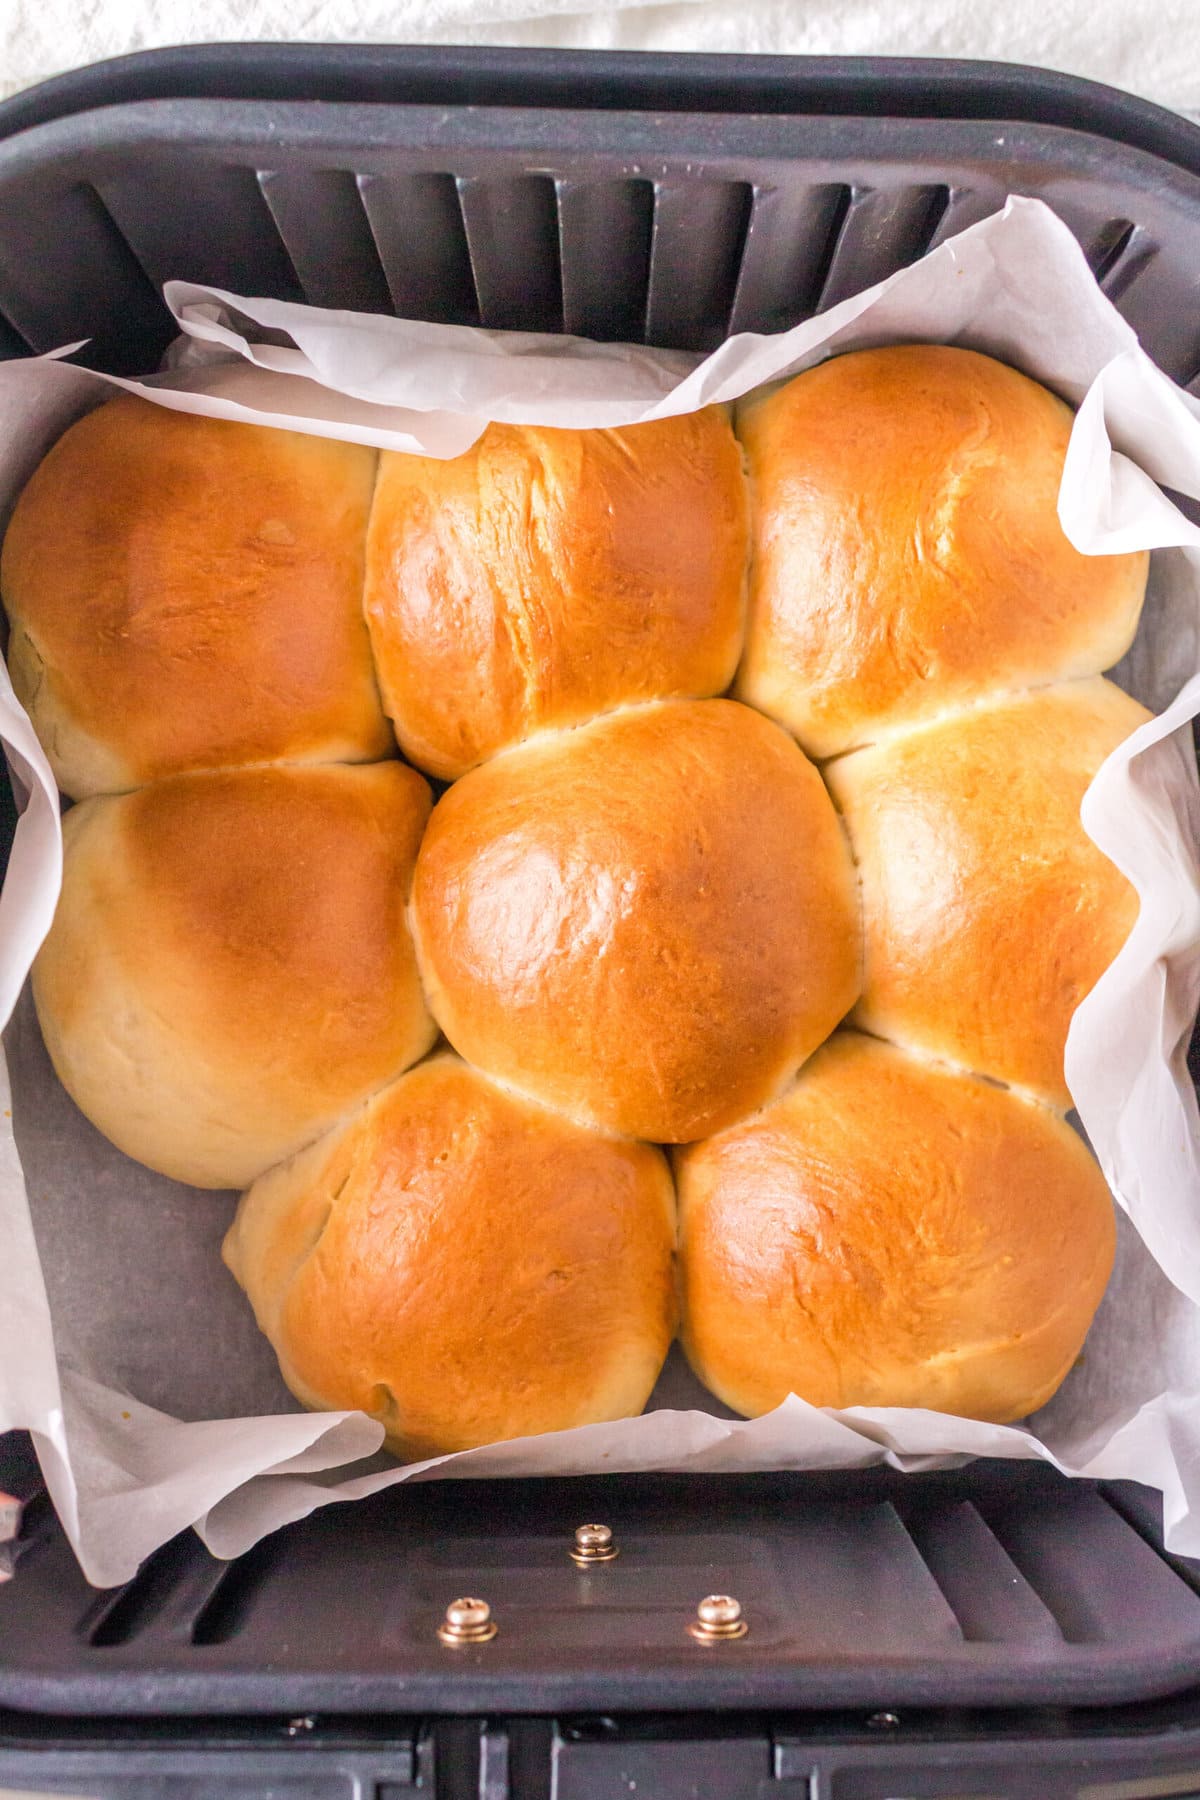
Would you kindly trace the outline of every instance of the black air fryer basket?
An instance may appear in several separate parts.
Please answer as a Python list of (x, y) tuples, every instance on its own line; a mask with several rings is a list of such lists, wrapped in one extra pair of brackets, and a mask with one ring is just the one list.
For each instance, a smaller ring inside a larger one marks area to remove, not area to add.
[[(880, 1469), (835, 1476), (651, 1477), (412, 1485), (314, 1515), (226, 1565), (187, 1534), (159, 1551), (124, 1588), (99, 1595), (86, 1585), (45, 1497), (26, 1441), (3, 1439), (0, 1484), (27, 1501), (0, 1595), (0, 1786), (109, 1798), (402, 1800), (408, 1793), (499, 1800), (917, 1800), (921, 1797), (1200, 1795), (1200, 1569), (1162, 1551), (1159, 1498), (1136, 1486), (1064, 1481), (1043, 1465), (986, 1463), (907, 1479)], [(152, 368), (173, 332), (157, 289), (169, 277), (328, 306), (708, 350), (735, 330), (778, 331), (879, 280), (1020, 193), (1045, 199), (1076, 234), (1102, 284), (1164, 370), (1187, 386), (1200, 371), (1200, 129), (1127, 97), (1058, 76), (996, 65), (385, 49), (217, 46), (133, 57), (68, 76), (0, 106), (0, 357), (90, 340), (80, 359), (119, 374)], [(448, 1600), (467, 1592), (488, 1598), (501, 1629), (489, 1644), (447, 1650), (436, 1635)], [(737, 1596), (752, 1627), (741, 1641), (699, 1645), (688, 1631), (697, 1600), (715, 1590)], [(614, 1563), (582, 1570), (569, 1557), (576, 1526), (606, 1520), (622, 1552)]]

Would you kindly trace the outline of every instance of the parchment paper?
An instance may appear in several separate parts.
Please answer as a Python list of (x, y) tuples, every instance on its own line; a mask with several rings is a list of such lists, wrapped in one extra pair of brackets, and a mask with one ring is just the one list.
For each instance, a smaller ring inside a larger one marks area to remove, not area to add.
[[(22, 985), (53, 911), (62, 860), (55, 786), (25, 716), (0, 680), (0, 732), (25, 803), (0, 908), (0, 1004), (12, 1097), (0, 1086), (0, 1426), (32, 1429), (54, 1499), (89, 1578), (102, 1585), (127, 1579), (143, 1556), (191, 1523), (219, 1555), (235, 1555), (285, 1520), (403, 1479), (649, 1469), (829, 1468), (882, 1460), (913, 1470), (975, 1454), (1043, 1458), (1076, 1475), (1137, 1478), (1163, 1490), (1169, 1547), (1200, 1555), (1200, 1119), (1183, 1058), (1200, 991), (1200, 800), (1188, 721), (1200, 706), (1200, 534), (1155, 484), (1200, 498), (1200, 407), (1156, 370), (1095, 284), (1069, 232), (1037, 202), (1020, 199), (877, 288), (782, 336), (737, 336), (709, 358), (332, 313), (171, 283), (165, 291), (182, 329), (166, 372), (134, 386), (162, 405), (448, 457), (466, 448), (489, 419), (596, 426), (664, 416), (740, 395), (843, 348), (921, 339), (975, 346), (1024, 369), (1079, 407), (1058, 506), (1066, 531), (1082, 551), (1153, 548), (1151, 593), (1137, 643), (1114, 677), (1161, 716), (1135, 734), (1100, 770), (1083, 804), (1084, 826), (1138, 887), (1142, 911), (1130, 941), (1074, 1018), (1066, 1054), (1070, 1091), (1120, 1207), (1117, 1269), (1079, 1364), (1053, 1401), (1025, 1426), (1004, 1428), (914, 1410), (819, 1411), (794, 1398), (759, 1421), (735, 1420), (694, 1381), (676, 1352), (642, 1418), (498, 1445), (402, 1468), (377, 1455), (382, 1428), (362, 1415), (298, 1413), (217, 1250), (235, 1198), (190, 1191), (128, 1162), (82, 1119), (53, 1077)], [(0, 522), (40, 457), (68, 423), (112, 392), (107, 382), (52, 357), (0, 366)]]

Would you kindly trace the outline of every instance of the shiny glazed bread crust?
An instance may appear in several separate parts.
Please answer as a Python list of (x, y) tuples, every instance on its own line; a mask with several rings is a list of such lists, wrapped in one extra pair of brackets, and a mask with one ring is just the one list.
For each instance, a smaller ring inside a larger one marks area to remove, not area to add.
[(374, 452), (351, 444), (177, 413), (125, 394), (78, 420), (53, 447), (20, 496), (0, 553), (0, 592), (12, 627), (8, 659), (15, 691), (32, 718), (61, 789), (73, 798), (126, 790), (175, 772), (267, 762), (369, 762), (390, 753), (392, 736), (382, 711), (361, 607), (365, 536), (375, 470)]
[(936, 345), (904, 345), (837, 356), (741, 406), (738, 422), (754, 493), (750, 617), (736, 695), (786, 724), (810, 754), (823, 759), (872, 741), (879, 731), (918, 722), (991, 693), (1099, 674), (1117, 662), (1134, 638), (1145, 589), (1148, 554), (1093, 557), (1076, 552), (1059, 525), (1056, 502), (1073, 415), (1046, 389), (1010, 367), (972, 351)]
[(450, 461), (382, 453), (367, 547), (365, 608), (383, 694), (403, 751), (417, 764), (450, 780), (538, 729), (577, 724), (617, 706), (661, 697), (715, 695), (729, 686), (742, 649), (748, 545), (747, 499), (740, 450), (723, 407), (617, 430), (579, 431), (491, 424), (470, 451)]
[(433, 1013), (452, 1044), (468, 1059), (582, 1120), (656, 1142), (696, 1139), (771, 1098), (847, 1012), (859, 992), (858, 900), (849, 850), (820, 776), (785, 732), (735, 701), (709, 700), (632, 709), (509, 751), (461, 779), (438, 803), (423, 841), (412, 888), (414, 936)]
[[(1048, 1397), (1068, 1367), (1106, 1278), (1113, 1223), (1100, 1176), (1060, 1123), (1017, 1096), (842, 1033), (818, 1049), (861, 993), (860, 877), (868, 914), (863, 1023), (953, 1058), (976, 1032), (978, 1068), (1007, 1079), (1009, 1045), (1042, 1028), (1038, 984), (1049, 985), (1052, 1034), (1119, 945), (1133, 916), (1128, 889), (1082, 833), (1077, 798), (1101, 759), (1144, 714), (1101, 680), (1065, 681), (1045, 697), (1004, 690), (1094, 672), (1121, 654), (1137, 622), (1145, 559), (1066, 556), (1054, 512), (1066, 409), (1023, 377), (968, 353), (917, 347), (839, 358), (744, 409), (755, 539), (753, 633), (735, 688), (822, 753), (874, 733), (877, 744), (818, 771), (771, 719), (714, 693), (738, 660), (747, 523), (738, 449), (722, 412), (597, 435), (494, 428), (454, 463), (383, 457), (370, 514), (347, 501), (373, 459), (314, 451), (307, 478), (327, 488), (293, 533), (336, 598), (355, 557), (382, 687), (404, 748), (433, 771), (463, 776), (437, 806), (418, 855), (411, 919), (432, 1012), (480, 1074), (445, 1054), (394, 1080), (432, 1035), (400, 917), (428, 799), (404, 849), (384, 932), (357, 932), (356, 848), (340, 877), (337, 843), (281, 827), (250, 855), (232, 818), (208, 835), (154, 813), (177, 791), (202, 813), (223, 780), (293, 780), (290, 768), (187, 778), (78, 808), (68, 823), (68, 887), (35, 981), (47, 1039), (67, 1086), (115, 1142), (186, 1180), (254, 1180), (225, 1252), (305, 1404), (366, 1407), (407, 1455), (621, 1415), (644, 1404), (672, 1330), (662, 1285), (665, 1170), (660, 1153), (604, 1132), (694, 1144), (677, 1159), (690, 1210), (685, 1341), (704, 1379), (743, 1411), (775, 1404), (783, 1380), (819, 1403), (930, 1404), (1007, 1419)], [(151, 547), (149, 695), (160, 654), (181, 684), (230, 653), (231, 681), (198, 757), (219, 760), (260, 649), (193, 615), (153, 507), (121, 540)], [(14, 662), (60, 766), (101, 787), (147, 778), (62, 691), (25, 621), (14, 615)], [(292, 542), (256, 523), (246, 558), (250, 614), (264, 602), (272, 704), (321, 671), (312, 649), (344, 603), (301, 605), (296, 671), (270, 662)], [(280, 762), (380, 754), (374, 676), (353, 750), (304, 728), (245, 757)], [(1020, 1019), (976, 950), (999, 917), (1009, 959), (1033, 944)], [(36, 589), (35, 540), (55, 519), (30, 485), (28, 541), (4, 546), (4, 591)], [(1059, 1040), (1029, 1050), (1028, 1084), (1065, 1105)], [(207, 533), (230, 556), (229, 520), (211, 503), (187, 550), (204, 571)], [(145, 840), (171, 846), (166, 877), (117, 826), (123, 818), (156, 819)], [(157, 882), (165, 894), (142, 957), (132, 954), (140, 903)], [(922, 936), (923, 896), (938, 875), (951, 930)], [(777, 1201), (773, 1236), (750, 1204), (762, 1167)], [(1054, 1258), (1080, 1276), (1068, 1307), (1047, 1295)], [(98, 625), (121, 660), (120, 608), (106, 589)], [(172, 750), (143, 695), (129, 729)], [(245, 445), (246, 469), (287, 464), (279, 445)], [(304, 957), (340, 929), (327, 971), (312, 982)], [(312, 774), (409, 780), (399, 764)], [(814, 1115), (806, 1099), (841, 1082), (849, 1098)], [(802, 1227), (812, 1205), (820, 1162), (819, 1254)], [(992, 1338), (969, 1334), (969, 1309), (997, 1320)], [(827, 1329), (804, 1310), (811, 1289), (831, 1310)], [(1004, 1270), (1027, 1257), (1025, 1302)], [(913, 822), (940, 818), (933, 855)], [(1035, 1217), (1039, 1181), (1063, 1196)], [(845, 808), (859, 876), (828, 790)], [(178, 874), (207, 845), (203, 876)], [(954, 747), (920, 763), (925, 739)], [(359, 610), (344, 641), (367, 640)]]
[(391, 1447), (406, 1459), (637, 1414), (646, 1404), (676, 1328), (674, 1191), (663, 1154), (647, 1145), (606, 1138), (503, 1090), (455, 1057), (442, 1053), (399, 1079), (317, 1144), (258, 1181), (243, 1198), (224, 1245), (224, 1259), (246, 1290), (292, 1391), (309, 1407), (361, 1409), (384, 1421)]
[(185, 415), (125, 394), (78, 420), (53, 447), (20, 495), (0, 558), (0, 589), (12, 628), (8, 661), (17, 693), (33, 719), (63, 791), (74, 798), (127, 790), (166, 774), (266, 762), (370, 761), (386, 755), (393, 741), (376, 682), (381, 682), (403, 749), (420, 767), (447, 778), (542, 726), (575, 723), (615, 706), (664, 696), (716, 694), (730, 684), (742, 648), (748, 549), (747, 497), (740, 450), (724, 408), (618, 430), (593, 432), (490, 426), (472, 449), (449, 461), (384, 453), (325, 438)]
[(1056, 1390), (1076, 1358), (1111, 1271), (1116, 1238), (1112, 1204), (1100, 1169), (1070, 1126), (1041, 1106), (944, 1066), (932, 1066), (857, 1033), (841, 1032), (811, 1059), (786, 1095), (769, 1108), (706, 1142), (677, 1153), (685, 1349), (701, 1381), (735, 1410), (752, 1415), (772, 1409), (791, 1392), (818, 1406), (918, 1407), (1007, 1423), (1037, 1409)]
[(1027, 1090), (1064, 1110), (1072, 1104), (1062, 1065), (1070, 1018), (1122, 946), (1138, 914), (1137, 893), (1081, 827), (1080, 802), (1098, 767), (1150, 714), (1113, 684), (1098, 678), (1013, 697), (933, 723), (832, 763), (826, 774), (857, 853), (865, 925), (865, 980), (854, 1021), (880, 1036)]
[(79, 803), (65, 817), (64, 883), (53, 925), (33, 968), (33, 993), (48, 1050), (63, 1084), (87, 1116), (125, 1153), (176, 1179), (201, 1187), (239, 1187), (304, 1144), (428, 1050), (436, 1033), (419, 982), (405, 911), (415, 856), (432, 801), (427, 784), (415, 771), (394, 762), (364, 767), (275, 768), (166, 779), (128, 795)]

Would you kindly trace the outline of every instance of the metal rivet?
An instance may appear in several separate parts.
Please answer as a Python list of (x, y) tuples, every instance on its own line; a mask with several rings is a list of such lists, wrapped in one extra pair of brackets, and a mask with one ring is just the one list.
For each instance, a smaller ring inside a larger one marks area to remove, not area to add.
[(879, 1711), (869, 1716), (866, 1722), (869, 1729), (877, 1730), (893, 1730), (898, 1728), (900, 1724), (900, 1717), (892, 1711)]
[(579, 1567), (587, 1567), (594, 1564), (611, 1562), (620, 1554), (611, 1530), (606, 1524), (590, 1523), (581, 1526), (575, 1531), (573, 1548), (569, 1551), (572, 1559)]
[(459, 1597), (447, 1606), (443, 1622), (436, 1633), (445, 1645), (458, 1646), (487, 1642), (496, 1636), (498, 1628), (491, 1615), (490, 1605), (484, 1600), (472, 1597)]
[(688, 1626), (689, 1633), (698, 1641), (706, 1644), (737, 1639), (746, 1635), (749, 1626), (743, 1617), (741, 1603), (729, 1595), (709, 1595), (698, 1603), (695, 1620)]

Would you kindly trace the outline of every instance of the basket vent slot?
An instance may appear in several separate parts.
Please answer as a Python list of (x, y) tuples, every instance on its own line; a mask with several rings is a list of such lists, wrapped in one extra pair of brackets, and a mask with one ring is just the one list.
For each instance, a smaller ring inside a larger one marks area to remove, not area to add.
[(1128, 316), (1128, 307), (1123, 303), (1158, 255), (1158, 245), (1148, 232), (1138, 225), (1134, 225), (1118, 239), (1106, 260), (1103, 270), (1099, 275), (1100, 285), (1108, 297)]
[(828, 276), (830, 264), (851, 199), (851, 189), (842, 183), (811, 186), (755, 188), (730, 326), (731, 331), (775, 332), (787, 329), (814, 313)]
[(929, 239), (927, 250), (938, 248), (942, 243), (1002, 209), (1006, 195), (1006, 188), (1003, 184), (981, 179), (978, 186), (950, 186), (945, 189), (946, 203)]
[(756, 189), (731, 325), (731, 330), (782, 331), (863, 287), (883, 279), (915, 261), (946, 238), (996, 211), (997, 197), (983, 188), (953, 188), (946, 184), (913, 185), (887, 190), (856, 189), (844, 184)]
[[(1070, 1644), (1100, 1643), (1107, 1636), (1102, 1606), (1099, 1610), (1087, 1590), (1087, 1554), (1084, 1550), (1084, 1568), (1079, 1568), (1074, 1535), (1065, 1536), (1059, 1528), (1062, 1522), (1052, 1514), (1040, 1521), (1025, 1508), (1001, 1514), (990, 1521), (992, 1533), (1025, 1582), (1054, 1617), (1064, 1640)], [(1068, 1524), (1072, 1535), (1080, 1523), (1078, 1511)]]
[(390, 297), (390, 308), (397, 316), (453, 324), (477, 325), (481, 322), (463, 218), (453, 175), (433, 172), (399, 176), (359, 175), (356, 185)]
[(924, 1562), (958, 1620), (966, 1641), (973, 1642), (1061, 1645), (1064, 1637), (1055, 1618), (1031, 1587), (974, 1506), (964, 1501), (948, 1509), (907, 1519), (907, 1527)]
[(753, 187), (744, 181), (697, 181), (686, 183), (658, 182), (654, 188), (653, 229), (644, 333), (646, 341), (659, 347), (698, 350), (713, 349), (723, 340), (732, 311), (753, 202)]
[(1122, 217), (1109, 220), (1101, 227), (1085, 253), (1095, 279), (1102, 284), (1120, 261), (1128, 248), (1135, 230), (1133, 222)]
[(354, 174), (338, 170), (313, 170), (299, 163), (283, 170), (259, 172), (259, 187), (308, 303), (316, 306), (386, 314), (393, 310), (388, 283), (379, 259)]
[(1070, 1505), (1004, 1507), (995, 1511), (986, 1503), (980, 1506), (990, 1529), (1024, 1581), (1053, 1616), (1067, 1644), (1098, 1646), (1110, 1644), (1126, 1628), (1131, 1594), (1138, 1594), (1138, 1607), (1151, 1608), (1162, 1636), (1195, 1622), (1197, 1600), (1191, 1589), (1100, 1493), (1083, 1490)]
[(896, 266), (905, 267), (920, 259), (930, 250), (938, 236), (942, 222), (950, 207), (951, 191), (946, 184), (933, 184), (913, 190), (915, 203), (909, 229), (908, 245), (902, 248), (902, 261)]
[(141, 1636), (147, 1627), (160, 1616), (192, 1569), (193, 1558), (187, 1540), (178, 1538), (171, 1541), (147, 1560), (132, 1580), (104, 1597), (84, 1622), (83, 1629), (90, 1647), (100, 1649), (126, 1644)]
[(950, 190), (945, 184), (915, 185), (892, 188), (854, 188), (841, 225), (817, 306), (821, 311), (871, 286), (920, 258), (930, 245), (950, 204)]
[(0, 289), (4, 295), (5, 324), (17, 336), (17, 347), (42, 352), (82, 339), (89, 340), (80, 360), (115, 373), (141, 373), (157, 359), (175, 331), (172, 319), (96, 188), (87, 182), (75, 182), (49, 193), (40, 187), (29, 195), (29, 207), (13, 206), (7, 211), (0, 246)]
[[(17, 1543), (19, 1554), (24, 1556), (37, 1544), (42, 1543), (53, 1534), (57, 1527), (57, 1518), (46, 1487), (39, 1479), (23, 1500)], [(14, 1486), (13, 1491), (21, 1495), (24, 1483)]]
[(606, 341), (639, 341), (645, 328), (654, 216), (654, 186), (648, 179), (615, 180), (562, 180), (555, 182), (561, 257), (563, 324), (566, 332)]
[(287, 302), (304, 300), (303, 290), (265, 198), (258, 173), (249, 168), (191, 157), (184, 163), (165, 158), (149, 162), (142, 172), (105, 179), (100, 191), (104, 205), (154, 288), (173, 278), (208, 284), (246, 295), (264, 295)]
[(563, 322), (563, 295), (560, 262), (558, 214), (554, 180), (549, 176), (523, 175), (509, 179), (459, 178), (456, 184), (476, 292), (480, 322), (490, 328), (559, 332)]
[(241, 1557), (227, 1565), (192, 1620), (189, 1639), (193, 1645), (202, 1646), (228, 1643), (239, 1635), (257, 1594), (270, 1579), (281, 1556), (287, 1553), (289, 1541), (286, 1533), (277, 1533), (262, 1541)]

